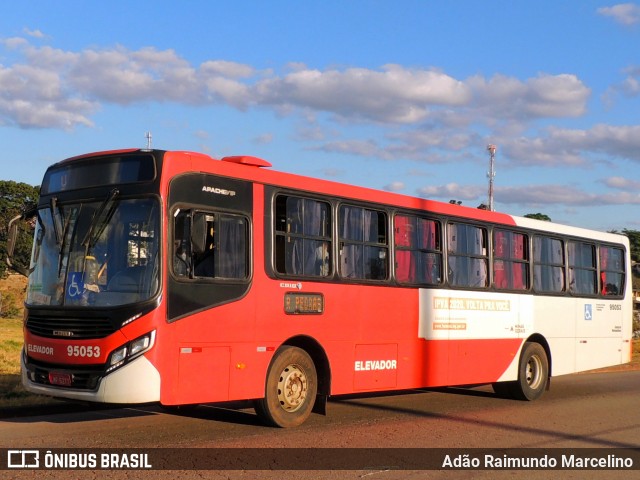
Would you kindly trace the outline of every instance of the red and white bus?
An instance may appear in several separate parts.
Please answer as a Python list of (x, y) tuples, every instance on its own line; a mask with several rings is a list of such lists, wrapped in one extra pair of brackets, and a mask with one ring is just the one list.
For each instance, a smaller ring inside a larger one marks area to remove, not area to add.
[(27, 391), (77, 400), (126, 404), (156, 402), (169, 406), (253, 399), (259, 415), (269, 424), (286, 427), (302, 424), (313, 409), (324, 411), (329, 395), (490, 383), (498, 393), (526, 400), (537, 399), (549, 385), (550, 377), (630, 361), (632, 317), (629, 245), (626, 237), (272, 171), (268, 162), (254, 157), (228, 157), (218, 160), (199, 153), (133, 149), (95, 153), (67, 159), (48, 168), (42, 183), (26, 301), (22, 379)]

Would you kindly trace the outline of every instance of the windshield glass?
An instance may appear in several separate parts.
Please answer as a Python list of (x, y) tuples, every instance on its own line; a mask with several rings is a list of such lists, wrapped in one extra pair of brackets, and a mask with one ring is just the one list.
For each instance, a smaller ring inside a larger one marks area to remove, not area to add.
[(53, 199), (49, 206), (39, 210), (31, 261), (29, 281), (27, 291), (27, 303), (31, 305), (59, 306), (63, 305), (104, 307), (120, 305), (147, 300), (157, 292), (159, 281), (158, 255), (159, 235), (159, 209), (157, 200), (153, 198), (135, 199), (119, 199), (115, 190), (103, 199), (92, 202), (59, 204)]

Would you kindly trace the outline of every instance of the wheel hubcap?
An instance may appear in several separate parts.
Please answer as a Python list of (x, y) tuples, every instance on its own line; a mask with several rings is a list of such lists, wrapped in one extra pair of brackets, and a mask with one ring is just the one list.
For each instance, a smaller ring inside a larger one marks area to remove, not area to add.
[(306, 399), (308, 387), (307, 382), (307, 378), (303, 370), (296, 365), (288, 365), (283, 371), (280, 376), (278, 384), (278, 399), (280, 404), (283, 409), (289, 412), (293, 412), (299, 409), (304, 403)]
[(537, 356), (532, 356), (527, 363), (526, 374), (526, 380), (529, 387), (533, 389), (537, 389), (540, 385), (542, 381), (542, 376), (541, 374), (542, 370), (541, 359)]

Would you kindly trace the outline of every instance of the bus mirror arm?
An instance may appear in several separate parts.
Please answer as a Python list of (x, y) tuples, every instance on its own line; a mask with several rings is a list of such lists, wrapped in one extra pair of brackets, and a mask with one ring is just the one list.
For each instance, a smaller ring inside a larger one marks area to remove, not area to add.
[(34, 208), (33, 208), (11, 219), (8, 225), (7, 250), (6, 264), (10, 268), (23, 276), (28, 277), (30, 272), (26, 266), (16, 264), (12, 261), (18, 237), (18, 221), (28, 219), (34, 217), (38, 211)]

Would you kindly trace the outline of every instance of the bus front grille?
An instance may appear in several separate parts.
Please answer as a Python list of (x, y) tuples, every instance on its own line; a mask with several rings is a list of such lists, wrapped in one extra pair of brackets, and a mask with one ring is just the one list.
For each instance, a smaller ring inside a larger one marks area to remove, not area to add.
[(51, 338), (64, 338), (76, 340), (103, 338), (117, 331), (112, 325), (109, 319), (105, 318), (72, 318), (66, 317), (60, 318), (30, 315), (27, 319), (26, 327), (29, 332), (40, 337)]

